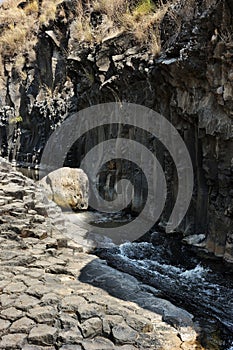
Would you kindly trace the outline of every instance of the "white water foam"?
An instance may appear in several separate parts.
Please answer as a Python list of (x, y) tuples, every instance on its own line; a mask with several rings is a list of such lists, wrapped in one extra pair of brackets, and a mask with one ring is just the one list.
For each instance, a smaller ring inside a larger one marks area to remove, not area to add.
[(203, 279), (210, 270), (203, 267), (199, 264), (193, 269), (184, 271), (179, 275), (182, 277), (188, 279), (193, 280), (193, 281), (197, 279)]
[(168, 276), (176, 275), (181, 278), (187, 280), (195, 282), (197, 280), (204, 280), (204, 278), (210, 271), (209, 269), (205, 268), (199, 264), (195, 268), (188, 270), (186, 270), (183, 268), (159, 262), (155, 260), (150, 260), (150, 257), (148, 255), (148, 251), (150, 252), (149, 255), (155, 250), (153, 244), (145, 242), (137, 243), (133, 243), (129, 242), (123, 244), (119, 247), (120, 251), (120, 254), (125, 260), (129, 260), (136, 266), (147, 269), (156, 274), (157, 273), (164, 274)]
[(127, 242), (119, 246), (120, 254), (121, 256), (126, 257), (130, 259), (141, 259), (145, 260), (148, 256), (148, 252), (150, 256), (152, 254), (154, 250), (154, 246), (150, 243), (145, 242), (139, 243), (135, 243)]

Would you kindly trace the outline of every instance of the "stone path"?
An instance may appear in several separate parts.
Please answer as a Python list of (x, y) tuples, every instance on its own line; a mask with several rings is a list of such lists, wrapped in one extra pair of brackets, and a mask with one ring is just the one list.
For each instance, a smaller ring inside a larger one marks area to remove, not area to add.
[[(193, 328), (192, 316), (183, 310), (175, 307), (170, 303), (154, 296), (153, 291), (142, 285), (134, 278), (111, 268), (95, 256), (84, 252), (82, 245), (67, 237), (76, 230), (73, 225), (71, 231), (59, 208), (52, 202), (48, 201), (44, 192), (32, 181), (14, 170), (0, 158), (0, 262), (1, 266), (0, 285), (0, 349), (47, 350), (95, 350), (172, 349), (182, 349), (186, 350), (201, 349), (195, 341), (196, 334)], [(146, 303), (151, 305), (152, 309), (146, 308)], [(127, 293), (132, 295), (128, 301)]]

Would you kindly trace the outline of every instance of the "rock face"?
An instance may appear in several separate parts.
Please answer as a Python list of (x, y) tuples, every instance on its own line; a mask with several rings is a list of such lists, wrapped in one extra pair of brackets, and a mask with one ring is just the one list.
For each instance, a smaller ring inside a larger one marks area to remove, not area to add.
[(45, 189), (48, 194), (48, 198), (52, 200), (56, 203), (63, 208), (70, 208), (74, 210), (82, 210), (88, 208), (88, 195), (89, 187), (88, 178), (82, 169), (77, 169), (64, 167), (54, 171), (50, 173), (41, 180), (40, 179), (40, 183)]
[[(45, 191), (31, 180), (12, 169), (11, 165), (0, 158), (0, 264), (1, 268), (0, 283), (0, 349), (7, 350), (19, 349), (24, 350), (40, 349), (89, 350), (152, 349), (157, 350), (195, 350), (199, 345), (196, 341), (196, 333), (192, 315), (182, 309), (167, 302), (163, 309), (168, 314), (173, 310), (175, 314), (173, 318), (174, 326), (162, 320), (161, 309), (149, 310), (140, 305), (140, 299), (147, 300), (149, 296), (151, 304), (162, 303), (162, 299), (157, 298), (151, 293), (143, 292), (142, 284), (128, 274), (119, 272), (108, 266), (94, 255), (84, 253), (82, 247), (67, 237), (69, 233), (69, 226), (65, 221), (60, 208), (53, 202), (48, 200)], [(122, 300), (120, 294), (111, 295), (101, 287), (106, 278), (123, 286), (125, 291), (129, 292), (129, 284), (134, 301)], [(187, 317), (191, 328), (185, 332), (187, 340), (179, 336), (179, 330), (174, 327), (177, 319), (185, 326)], [(92, 280), (98, 281), (98, 288), (91, 284)], [(80, 229), (76, 225), (76, 236)], [(190, 345), (190, 337), (193, 333), (192, 342)], [(20, 188), (22, 197), (18, 197)]]
[[(193, 197), (189, 210), (179, 229), (186, 236), (190, 234), (202, 234), (206, 236), (205, 246), (207, 250), (228, 261), (233, 261), (233, 202), (232, 181), (233, 163), (232, 159), (233, 149), (232, 112), (233, 92), (232, 42), (230, 32), (233, 15), (231, 1), (208, 0), (178, 1), (165, 16), (160, 29), (162, 49), (160, 57), (156, 57), (135, 42), (130, 35), (121, 34), (106, 38), (98, 45), (80, 44), (74, 41), (73, 10), (72, 1), (65, 0), (58, 6), (63, 15), (56, 20), (56, 27), (51, 23), (41, 28), (35, 49), (36, 55), (34, 60), (26, 60), (21, 69), (25, 78), (21, 78), (15, 73), (14, 60), (4, 62), (4, 74), (1, 81), (0, 100), (3, 106), (0, 111), (2, 155), (25, 165), (38, 165), (46, 141), (53, 130), (72, 113), (94, 104), (116, 101), (127, 101), (147, 106), (164, 115), (177, 129), (183, 138), (190, 152), (194, 168), (195, 182)], [(78, 167), (87, 150), (107, 138), (126, 137), (142, 143), (156, 153), (165, 172), (168, 185), (168, 200), (159, 224), (164, 225), (174, 204), (177, 190), (176, 173), (172, 160), (161, 145), (145, 132), (124, 125), (96, 129), (77, 142), (67, 154), (66, 166)], [(114, 187), (119, 178), (129, 178), (136, 187), (134, 198), (130, 209), (139, 213), (146, 199), (146, 184), (142, 173), (131, 163), (119, 160), (101, 168), (98, 186), (102, 196), (109, 200), (114, 194)], [(22, 121), (14, 117), (18, 115), (22, 116)], [(15, 113), (11, 117), (12, 107)]]

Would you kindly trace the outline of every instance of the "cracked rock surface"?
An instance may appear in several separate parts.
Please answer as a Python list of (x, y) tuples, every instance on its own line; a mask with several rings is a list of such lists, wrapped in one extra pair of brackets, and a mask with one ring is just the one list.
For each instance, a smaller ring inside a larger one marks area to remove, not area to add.
[[(60, 0), (58, 7), (58, 16), (50, 24), (41, 26), (36, 39), (35, 48), (22, 59), (22, 53), (19, 46), (17, 55), (2, 60), (2, 74), (0, 71), (0, 155), (7, 158), (15, 164), (38, 168), (45, 145), (53, 131), (69, 120), (71, 115), (88, 107), (108, 102), (125, 101), (147, 107), (163, 115), (178, 131), (184, 141), (191, 156), (195, 181), (192, 200), (188, 211), (178, 230), (182, 233), (188, 243), (201, 248), (233, 264), (233, 127), (233, 49), (232, 32), (233, 4), (232, 0), (188, 0), (178, 0), (171, 4), (159, 27), (157, 40), (161, 45), (161, 51), (157, 56), (135, 40), (130, 33), (109, 35), (107, 21), (92, 33), (98, 37), (103, 33), (103, 40), (99, 42), (80, 42), (77, 38), (75, 7), (77, 0)], [(177, 185), (176, 168), (171, 157), (160, 142), (146, 131), (146, 119), (144, 128), (133, 128), (137, 119), (132, 118), (131, 125), (107, 125), (103, 128), (95, 128), (75, 142), (68, 152), (65, 166), (78, 168), (87, 151), (105, 140), (118, 137), (137, 141), (149, 149), (158, 159), (166, 175), (167, 187), (167, 203), (164, 208), (159, 224), (165, 228), (176, 201)], [(99, 192), (105, 200), (114, 200), (116, 185), (120, 179), (128, 178), (136, 188), (129, 209), (134, 212), (140, 213), (147, 199), (147, 185), (141, 171), (124, 159), (107, 163), (101, 169), (99, 180)], [(11, 189), (8, 187), (6, 199), (1, 198), (0, 205), (11, 198)], [(19, 189), (18, 200), (23, 194)], [(89, 3), (92, 1), (77, 1), (81, 3)], [(154, 0), (157, 5), (162, 1)]]
[[(10, 350), (17, 349), (28, 350), (51, 349), (74, 350), (89, 350), (120, 349), (124, 350), (143, 349), (201, 349), (196, 341), (196, 333), (192, 320), (192, 315), (168, 302), (155, 297), (152, 293), (143, 291), (139, 282), (132, 276), (115, 270), (92, 254), (87, 254), (81, 244), (82, 240), (82, 234), (80, 240), (80, 244), (68, 238), (70, 226), (63, 218), (62, 212), (53, 202), (49, 201), (41, 188), (31, 180), (18, 173), (7, 163), (1, 158), (0, 165), (0, 260), (1, 267), (0, 284), (0, 349)], [(164, 311), (173, 310), (174, 317), (180, 320), (181, 324), (178, 329), (162, 320)], [(139, 302), (139, 298), (150, 298), (150, 303), (155, 305), (154, 311), (144, 308)], [(134, 296), (134, 302), (129, 302), (125, 296), (126, 290)], [(112, 290), (109, 294), (104, 288), (104, 279), (107, 283), (112, 285)], [(92, 285), (93, 278), (99, 281), (99, 288)], [(180, 337), (180, 327), (184, 329), (184, 335)], [(76, 235), (79, 229), (76, 224)], [(156, 308), (161, 301), (161, 306)]]

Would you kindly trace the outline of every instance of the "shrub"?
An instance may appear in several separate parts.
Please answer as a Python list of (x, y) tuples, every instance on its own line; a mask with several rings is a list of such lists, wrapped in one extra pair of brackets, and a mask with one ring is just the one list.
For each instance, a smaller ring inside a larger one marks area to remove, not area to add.
[(150, 13), (154, 10), (155, 10), (155, 6), (154, 3), (151, 2), (151, 0), (143, 0), (139, 2), (139, 3), (135, 8), (133, 12), (134, 12), (134, 15), (140, 15), (138, 16), (145, 15), (146, 15)]
[(25, 8), (24, 10), (26, 14), (27, 15), (31, 15), (36, 14), (37, 16), (39, 9), (39, 8), (37, 0), (35, 0), (29, 3), (28, 4)]
[(2, 9), (4, 9), (0, 11), (0, 21), (1, 25), (0, 38), (0, 55), (3, 57), (11, 57), (15, 55), (19, 52), (26, 50), (27, 51), (32, 48), (33, 40), (33, 30), (35, 26), (35, 20), (36, 16), (33, 15), (35, 9), (36, 9), (35, 5), (36, 1), (30, 3), (23, 9), (16, 7), (21, 1), (7, 0), (2, 5)]
[(12, 55), (16, 54), (19, 49), (23, 46), (26, 40), (26, 30), (24, 25), (20, 24), (17, 25), (11, 24), (8, 29), (8, 30), (5, 31), (1, 37), (0, 44), (1, 51), (4, 56)]
[[(152, 0), (92, 0), (86, 1), (86, 7), (83, 6), (84, 0), (77, 0), (76, 17), (72, 24), (72, 42), (74, 47), (77, 42), (84, 42), (91, 44), (100, 42), (107, 36), (112, 34), (125, 32), (131, 34), (139, 44), (147, 46), (152, 53), (157, 54), (160, 49), (160, 37), (159, 26), (170, 4), (178, 2), (182, 0), (169, 0), (165, 6), (161, 0), (159, 5), (156, 6)], [(31, 0), (23, 9), (17, 7), (21, 0), (5, 0), (0, 6), (0, 56), (4, 57), (10, 57), (32, 52), (37, 39), (37, 33), (41, 25), (47, 26), (56, 19), (57, 7), (63, 0), (43, 0), (39, 13), (38, 0)], [(90, 15), (86, 12), (87, 4), (91, 5), (94, 11), (99, 11), (103, 18), (103, 25), (100, 25), (95, 28), (90, 24)], [(18, 68), (21, 65), (17, 63)]]
[(42, 2), (41, 13), (39, 18), (40, 24), (48, 25), (50, 21), (54, 21), (56, 17), (57, 5), (63, 1), (61, 0), (45, 0)]
[[(107, 0), (93, 0), (91, 3), (94, 11), (97, 11), (106, 16), (111, 21), (112, 25), (109, 32), (115, 33), (118, 31), (131, 33), (139, 44), (146, 45), (150, 51), (156, 54), (160, 51), (160, 39), (159, 26), (170, 4), (163, 5), (162, 0), (160, 5), (156, 7), (152, 0), (136, 0), (132, 1), (120, 0), (111, 1)], [(84, 10), (82, 7), (81, 2), (79, 2), (77, 11), (78, 17), (76, 21), (76, 38), (78, 41), (97, 42), (102, 40), (104, 36), (102, 30), (104, 31), (104, 25), (97, 28), (91, 28), (90, 23), (89, 15), (86, 15)]]
[(17, 117), (12, 118), (9, 120), (9, 124), (13, 124), (20, 123), (24, 120), (23, 119), (21, 116), (17, 116)]

